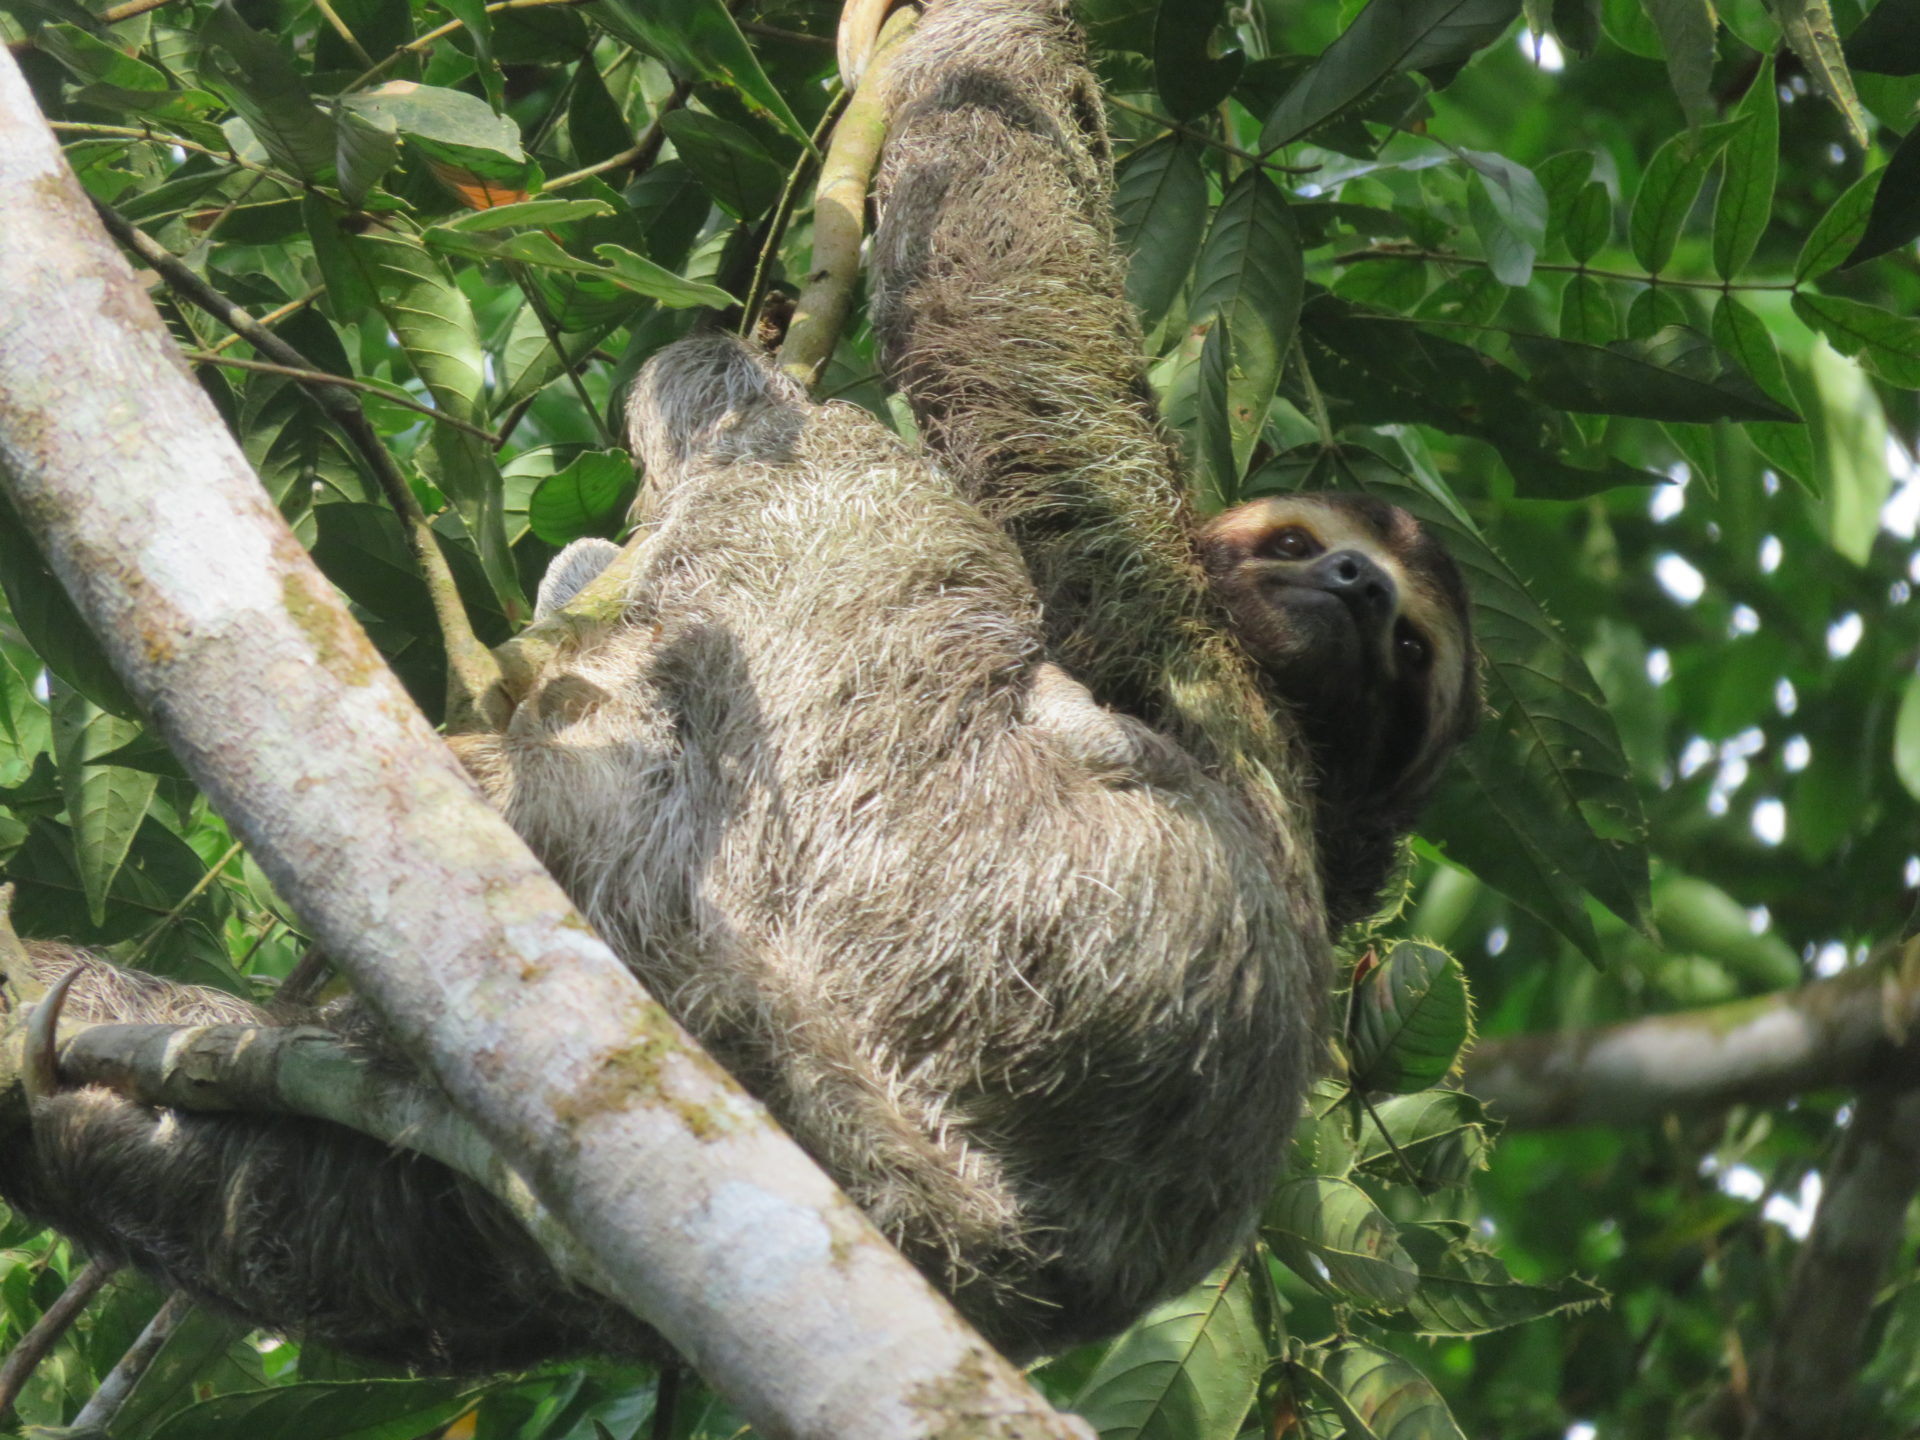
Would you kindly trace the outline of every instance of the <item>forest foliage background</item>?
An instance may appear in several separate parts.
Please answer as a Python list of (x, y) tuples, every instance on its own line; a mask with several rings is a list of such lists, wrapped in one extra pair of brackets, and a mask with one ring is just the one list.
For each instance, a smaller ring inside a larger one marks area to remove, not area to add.
[[(1920, 528), (1919, 0), (1730, 0), (1348, 0), (1085, 0), (1116, 136), (1116, 216), (1155, 390), (1187, 446), (1202, 508), (1303, 485), (1368, 489), (1442, 528), (1473, 584), (1488, 715), (1414, 845), (1402, 898), (1348, 949), (1335, 1062), (1254, 1250), (1116, 1343), (1055, 1361), (1037, 1378), (1111, 1437), (1810, 1435), (1771, 1403), (1797, 1372), (1797, 1406), (1864, 1438), (1920, 1427), (1920, 1295), (1912, 1275), (1915, 1118), (1902, 1109), (1920, 974), (1901, 938), (1920, 889)], [(617, 535), (633, 488), (618, 395), (641, 361), (711, 309), (775, 324), (809, 269), (812, 171), (837, 96), (829, 0), (130, 0), (0, 0), (0, 24), (88, 192), (297, 350), (303, 367), (270, 359), (156, 277), (154, 297), (275, 501), (430, 716), (441, 713), (445, 660), (425, 581), (362, 449), (315, 397), (315, 374), (346, 378), (425, 511), (483, 639), (506, 639), (554, 550), (581, 534)], [(0, 516), (0, 855), (20, 932), (110, 948), (121, 963), (258, 996), (289, 973), (302, 931), (137, 714), (14, 518)], [(111, 1418), (112, 1436), (725, 1436), (739, 1423), (691, 1377), (605, 1364), (478, 1383), (386, 1376), (191, 1313)], [(1672, 1067), (1583, 1068), (1608, 1024), (1701, 1058), (1756, 1018), (1833, 1016), (1867, 996), (1871, 1022), (1798, 1069), (1757, 1067), (1690, 1090)], [(57, 1343), (14, 1399), (21, 1423), (69, 1423), (165, 1298), (123, 1277)], [(80, 1260), (18, 1220), (0, 1229), (0, 1343), (32, 1332)], [(906, 430), (857, 311), (819, 387)]]

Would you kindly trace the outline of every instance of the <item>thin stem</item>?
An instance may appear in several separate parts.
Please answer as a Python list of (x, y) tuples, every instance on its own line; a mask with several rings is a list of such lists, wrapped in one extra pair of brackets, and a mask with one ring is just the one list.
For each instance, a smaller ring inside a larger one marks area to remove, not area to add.
[(65, 1289), (0, 1364), (0, 1417), (8, 1416), (22, 1390), (34, 1371), (83, 1312), (114, 1272), (116, 1266), (94, 1259), (70, 1279)]
[(796, 208), (800, 187), (820, 153), (822, 145), (844, 111), (850, 97), (842, 90), (836, 91), (810, 137), (810, 144), (791, 168), (768, 228), (768, 233), (760, 249), (753, 277), (743, 304), (739, 334), (751, 338), (765, 300), (770, 272)]
[(549, 193), (611, 170), (631, 166), (637, 175), (649, 169), (666, 139), (662, 122), (666, 114), (684, 105), (692, 91), (691, 81), (677, 82), (673, 90), (631, 148), (611, 157), (547, 181), (542, 193)]
[(1276, 162), (1195, 128), (1160, 115), (1150, 109), (1132, 104), (1109, 94), (1107, 101), (1113, 107), (1148, 119), (1168, 130), (1181, 134), (1250, 163), (1256, 164), (1272, 172), (1287, 175), (1309, 174), (1319, 170), (1319, 166), (1290, 166)]
[[(377, 77), (409, 54), (419, 53), (430, 48), (436, 42), (465, 27), (466, 21), (457, 19), (441, 25), (400, 46), (351, 81), (343, 93), (355, 91)], [(560, 5), (581, 5), (589, 0), (501, 0), (484, 6), (487, 14)]]
[[(1727, 293), (1738, 291), (1794, 291), (1799, 288), (1796, 282), (1776, 283), (1688, 280), (1598, 268), (1582, 264), (1535, 262), (1533, 269), (1548, 272), (1582, 274), (1597, 278), (1656, 286), (1696, 289)], [(1331, 263), (1341, 265), (1374, 260), (1400, 260), (1484, 267), (1490, 263), (1483, 258), (1417, 249), (1392, 247), (1372, 247), (1335, 257)]]
[(338, 196), (336, 192), (314, 185), (281, 171), (240, 157), (231, 150), (217, 150), (165, 132), (156, 131), (149, 127), (133, 127), (66, 121), (48, 120), (49, 127), (58, 133), (122, 139), (159, 144), (206, 156), (269, 177), (297, 191), (309, 191)]
[[(301, 296), (258, 317), (257, 323), (264, 328), (269, 328), (312, 304), (324, 291), (324, 285), (314, 287)], [(210, 358), (239, 343), (246, 337), (235, 331), (208, 348), (206, 353)]]
[(511, 264), (508, 269), (536, 317), (551, 349), (562, 364), (563, 372), (581, 405), (589, 416), (604, 448), (611, 448), (615, 442), (604, 417), (587, 392), (577, 364), (568, 357), (563, 341), (562, 333), (538, 293), (534, 280), (525, 265)]
[(1307, 396), (1310, 413), (1323, 448), (1329, 450), (1337, 447), (1324, 397), (1311, 372), (1297, 329), (1292, 344), (1292, 356)]
[(350, 29), (327, 0), (313, 0), (315, 7), (363, 66), (371, 66), (374, 62)]
[(836, 42), (831, 37), (809, 34), (751, 21), (741, 21), (738, 26), (744, 34), (793, 43), (802, 43), (830, 49), (834, 48)]
[(241, 854), (244, 845), (236, 841), (228, 849), (145, 935), (125, 962), (126, 968), (137, 969), (141, 960), (161, 934), (216, 881), (225, 867)]
[[(102, 202), (94, 205), (110, 235), (160, 274), (172, 290), (244, 337), (271, 362), (240, 362), (202, 352), (217, 363), (251, 369), (270, 364), (302, 382), (311, 398), (338, 424), (367, 461), (390, 504), (401, 519), (428, 588), (448, 656), (448, 718), (450, 724), (488, 723), (505, 715), (495, 712), (501, 703), (499, 664), (473, 631), (446, 558), (406, 478), (366, 416), (353, 391), (374, 387), (327, 374), (310, 365), (301, 353), (226, 298), (158, 242)], [(441, 415), (443, 422), (473, 428)]]
[(217, 354), (213, 349), (186, 351), (186, 356), (191, 362), (216, 364), (222, 367), (253, 372), (286, 376), (309, 385), (331, 385), (379, 396), (383, 400), (474, 436), (494, 446), (500, 438), (492, 432), (398, 393), (386, 386), (311, 368)]
[(77, 1433), (106, 1433), (138, 1382), (149, 1370), (163, 1347), (192, 1309), (194, 1302), (183, 1292), (176, 1291), (168, 1297), (132, 1345), (127, 1349), (74, 1417), (71, 1428)]

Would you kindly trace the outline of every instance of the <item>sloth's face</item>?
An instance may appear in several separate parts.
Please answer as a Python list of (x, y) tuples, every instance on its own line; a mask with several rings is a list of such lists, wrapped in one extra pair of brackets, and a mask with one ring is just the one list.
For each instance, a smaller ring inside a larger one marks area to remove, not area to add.
[(1208, 576), (1247, 651), (1260, 664), (1274, 693), (1295, 714), (1320, 765), (1371, 791), (1388, 791), (1417, 781), (1421, 788), (1472, 723), (1473, 654), (1464, 586), (1451, 559), (1406, 511), (1367, 497), (1315, 493), (1254, 501), (1221, 514), (1202, 530), (1197, 544)]

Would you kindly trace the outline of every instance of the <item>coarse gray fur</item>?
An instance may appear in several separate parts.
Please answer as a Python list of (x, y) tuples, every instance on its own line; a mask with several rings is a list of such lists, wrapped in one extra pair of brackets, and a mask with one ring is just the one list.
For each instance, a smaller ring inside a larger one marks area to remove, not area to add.
[[(1314, 1067), (1327, 955), (1307, 756), (1228, 635), (1196, 561), (1173, 458), (1140, 394), (1136, 337), (1106, 230), (1106, 157), (1097, 92), (1055, 0), (946, 0), (929, 14), (904, 63), (876, 257), (879, 326), (938, 468), (853, 406), (817, 404), (741, 343), (712, 334), (681, 342), (648, 363), (629, 402), (646, 525), (625, 616), (554, 657), (499, 733), (455, 738), (464, 761), (617, 952), (997, 1345), (1022, 1358), (1113, 1332), (1220, 1261), (1253, 1225)], [(96, 1088), (40, 1101), (30, 1142), (0, 1145), (0, 1193), (103, 1254), (131, 1260), (257, 1323), (418, 1366), (472, 1371), (593, 1348), (645, 1352), (649, 1335), (600, 1301), (564, 1289), (490, 1201), (438, 1167), (322, 1125), (149, 1110)], [(72, 1012), (97, 1019), (236, 1005), (92, 968)]]

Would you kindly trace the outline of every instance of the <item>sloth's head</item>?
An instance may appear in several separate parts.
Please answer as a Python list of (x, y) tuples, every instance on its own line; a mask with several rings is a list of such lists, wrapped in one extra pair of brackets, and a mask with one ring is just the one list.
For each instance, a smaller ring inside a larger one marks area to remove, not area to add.
[(1477, 709), (1476, 665), (1466, 588), (1450, 555), (1405, 510), (1369, 497), (1332, 493), (1291, 495), (1252, 501), (1215, 517), (1198, 535), (1199, 553), (1215, 593), (1229, 612), (1240, 640), (1299, 724), (1320, 776), (1320, 810), (1338, 814), (1341, 847), (1357, 845), (1366, 857), (1326, 857), (1359, 873), (1328, 876), (1329, 908), (1336, 909), (1335, 891), (1377, 888), (1392, 857), (1374, 838), (1375, 831), (1407, 829), (1452, 752), (1473, 727)]

